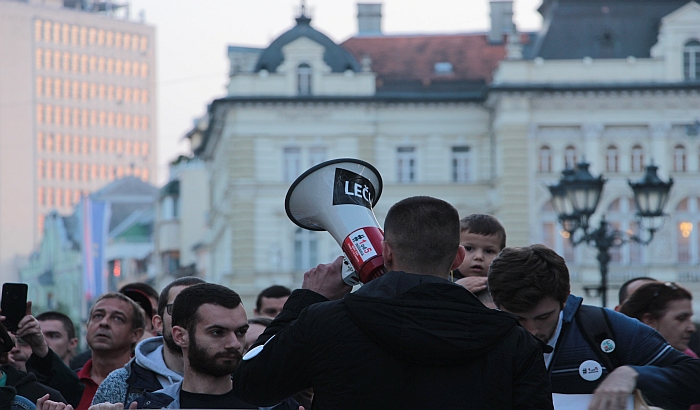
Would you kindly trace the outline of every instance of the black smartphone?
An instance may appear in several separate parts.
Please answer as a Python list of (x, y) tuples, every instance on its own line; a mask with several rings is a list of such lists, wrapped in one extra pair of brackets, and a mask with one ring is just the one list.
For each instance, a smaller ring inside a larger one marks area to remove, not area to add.
[(24, 283), (4, 283), (2, 289), (2, 296), (0, 303), (1, 314), (6, 318), (3, 324), (8, 331), (15, 332), (18, 328), (20, 322), (25, 315), (27, 299), (28, 285)]

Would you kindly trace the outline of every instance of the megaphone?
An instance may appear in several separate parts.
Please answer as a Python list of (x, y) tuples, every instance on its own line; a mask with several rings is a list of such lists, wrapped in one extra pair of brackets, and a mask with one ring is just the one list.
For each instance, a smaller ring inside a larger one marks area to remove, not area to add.
[(372, 209), (380, 198), (383, 186), (380, 174), (371, 164), (357, 159), (341, 158), (323, 162), (307, 170), (294, 181), (288, 191), (285, 200), (285, 210), (292, 222), (304, 229), (315, 231), (328, 231), (342, 248), (346, 259), (346, 267), (351, 268), (343, 273), (343, 280), (350, 285), (368, 282), (384, 273), (381, 243), (383, 235)]

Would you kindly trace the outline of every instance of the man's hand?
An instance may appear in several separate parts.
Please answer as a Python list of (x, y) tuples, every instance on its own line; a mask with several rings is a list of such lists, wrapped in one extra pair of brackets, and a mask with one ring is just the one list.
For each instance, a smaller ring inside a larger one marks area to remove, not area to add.
[(49, 394), (47, 394), (37, 400), (36, 407), (37, 410), (73, 410), (73, 408), (70, 404), (66, 404), (61, 402), (56, 402), (49, 400)]
[(33, 354), (34, 354), (41, 358), (46, 357), (49, 349), (42, 332), (38, 321), (32, 315), (32, 301), (27, 301), (26, 314), (20, 322), (18, 329), (15, 335), (22, 338), (32, 349)]
[(625, 410), (630, 395), (633, 394), (636, 384), (638, 373), (632, 368), (628, 366), (620, 366), (611, 373), (602, 381), (594, 392), (593, 398), (588, 408), (590, 410)]
[(346, 284), (342, 278), (342, 270), (343, 258), (341, 255), (333, 262), (329, 264), (321, 264), (316, 267), (311, 269), (304, 274), (302, 289), (308, 289), (316, 292), (324, 296), (330, 300), (336, 300), (341, 299), (352, 290), (352, 287)]
[(464, 287), (471, 292), (475, 294), (476, 293), (486, 289), (487, 287), (487, 277), (477, 276), (472, 276), (466, 277), (460, 279), (454, 282)]

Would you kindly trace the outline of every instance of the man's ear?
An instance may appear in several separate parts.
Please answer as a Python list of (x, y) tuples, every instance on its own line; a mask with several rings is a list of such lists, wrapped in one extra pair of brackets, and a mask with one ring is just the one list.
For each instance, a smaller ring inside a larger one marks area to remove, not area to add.
[(641, 317), (640, 321), (645, 324), (655, 329), (656, 329), (657, 322), (650, 313), (646, 313)]
[(77, 338), (73, 337), (75, 338), (70, 339), (68, 344), (69, 348), (69, 351), (73, 351), (77, 348), (78, 344), (78, 338)]
[(463, 262), (466, 255), (466, 251), (464, 247), (465, 246), (459, 245), (457, 254), (456, 254), (451, 267), (450, 270), (453, 270), (459, 267), (462, 263)]
[(162, 334), (163, 330), (163, 320), (161, 316), (157, 314), (153, 316), (152, 321), (152, 325), (155, 331), (155, 332), (160, 333)]
[(187, 347), (189, 342), (189, 336), (188, 331), (184, 328), (180, 326), (173, 326), (172, 331), (172, 336), (175, 343), (182, 348), (183, 347)]
[(394, 270), (393, 268), (394, 258), (393, 251), (390, 244), (382, 239), (381, 245), (382, 249), (382, 256), (384, 263), (385, 267), (390, 270)]
[(131, 342), (134, 344), (138, 342), (140, 340), (144, 333), (145, 329), (143, 328), (139, 328), (137, 329), (133, 329), (132, 332), (132, 338)]

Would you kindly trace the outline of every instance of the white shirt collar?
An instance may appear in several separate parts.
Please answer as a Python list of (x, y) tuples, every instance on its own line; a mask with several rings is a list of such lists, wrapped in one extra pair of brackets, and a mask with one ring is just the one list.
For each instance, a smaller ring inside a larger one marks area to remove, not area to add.
[(549, 368), (551, 362), (558, 338), (561, 332), (563, 321), (563, 310), (561, 310), (559, 316), (558, 323), (555, 332), (547, 343), (552, 349), (552, 353), (544, 353), (544, 358), (546, 367)]

